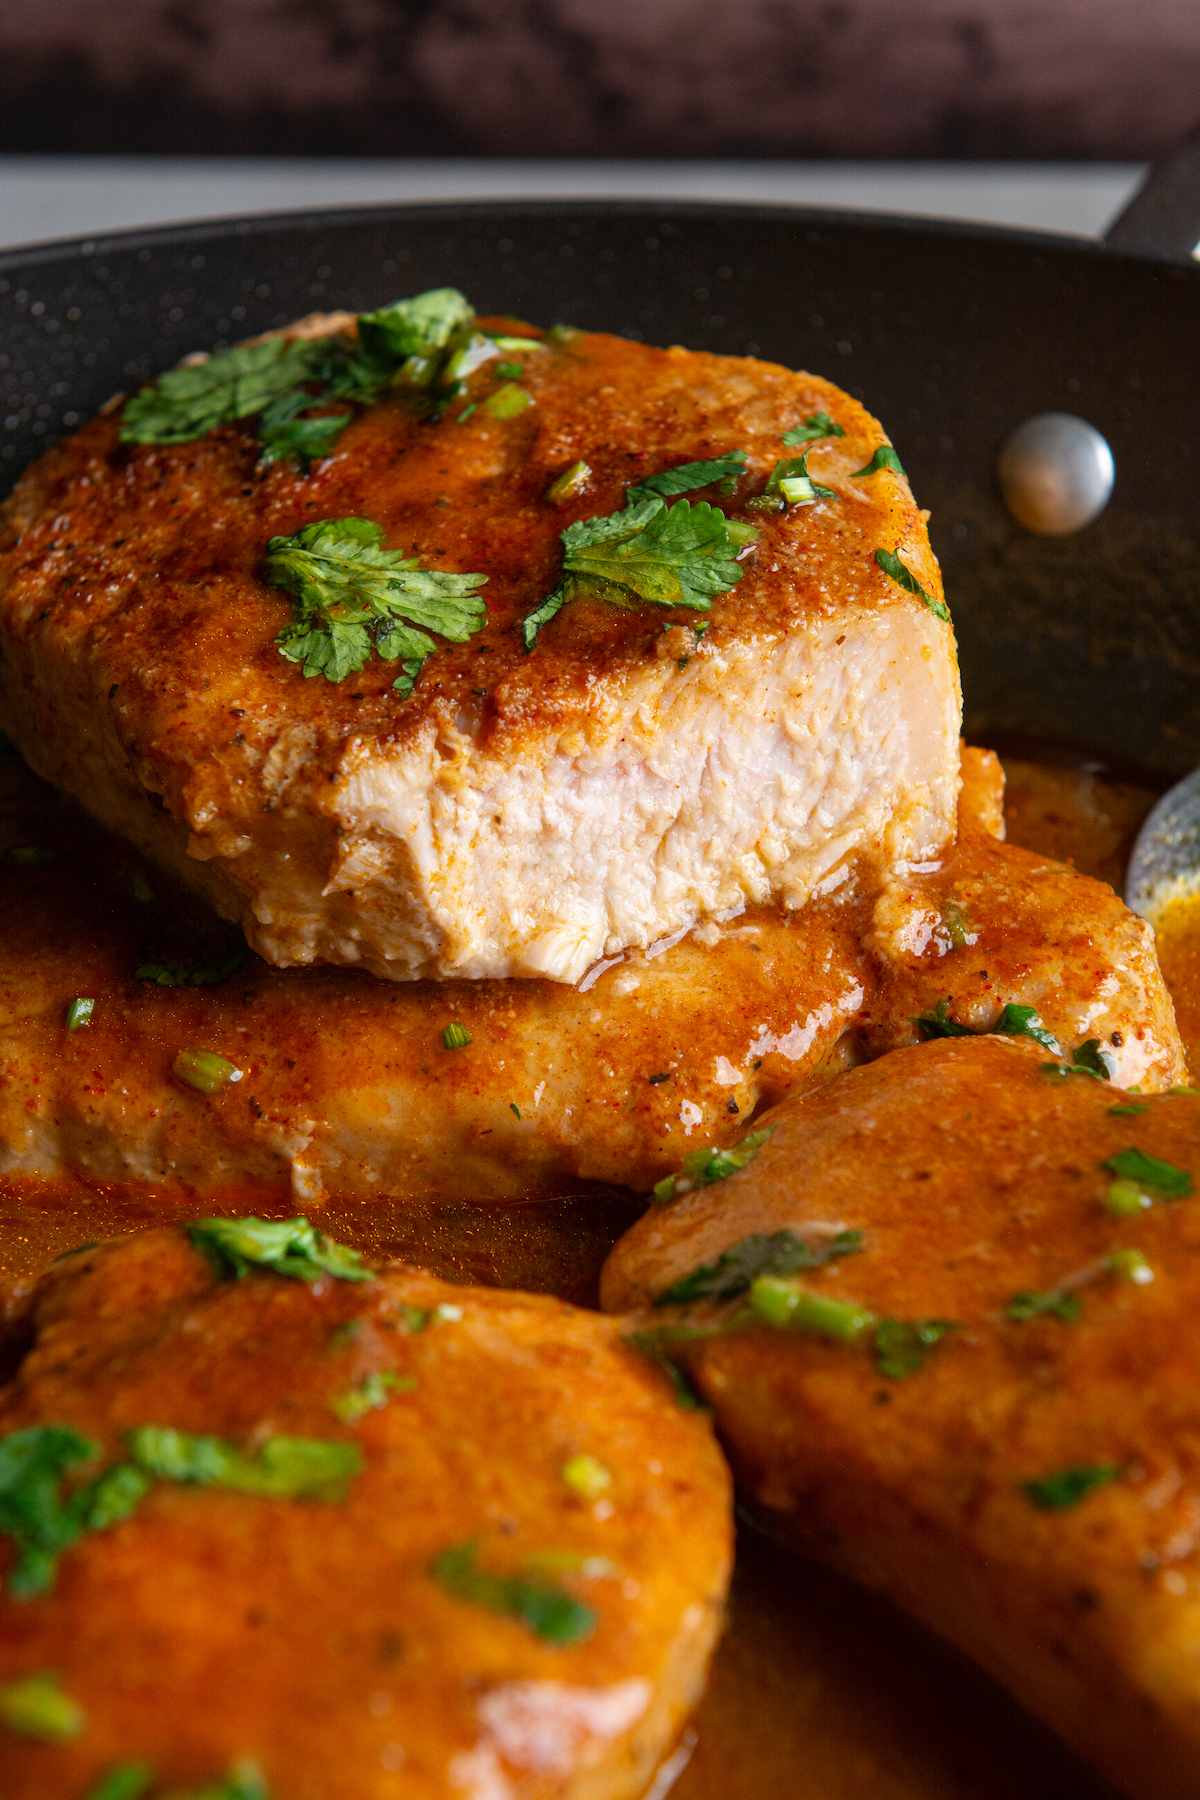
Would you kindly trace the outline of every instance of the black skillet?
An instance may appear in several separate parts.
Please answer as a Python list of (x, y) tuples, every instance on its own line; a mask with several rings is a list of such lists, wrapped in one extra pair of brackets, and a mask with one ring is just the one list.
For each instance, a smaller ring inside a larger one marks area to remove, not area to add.
[[(315, 309), (362, 310), (433, 285), (458, 285), (482, 312), (504, 312), (727, 353), (751, 353), (834, 378), (878, 415), (898, 446), (930, 523), (958, 630), (969, 737), (1059, 739), (1175, 776), (1200, 762), (1200, 268), (1179, 251), (1199, 237), (1200, 150), (1193, 144), (1148, 186), (1102, 246), (1054, 236), (798, 208), (691, 204), (511, 202), (325, 210), (116, 234), (0, 255), (0, 480), (5, 490), (24, 465), (118, 390), (131, 388), (188, 352), (245, 337)], [(1031, 537), (1010, 521), (993, 477), (997, 448), (1020, 420), (1051, 409), (1082, 414), (1108, 438), (1117, 463), (1114, 498), (1097, 523), (1066, 539)]]

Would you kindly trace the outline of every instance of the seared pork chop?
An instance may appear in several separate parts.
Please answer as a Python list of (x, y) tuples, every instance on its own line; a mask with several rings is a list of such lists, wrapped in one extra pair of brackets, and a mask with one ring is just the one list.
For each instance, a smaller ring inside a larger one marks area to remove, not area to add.
[[(6, 1800), (84, 1795), (132, 1764), (147, 1765), (147, 1780), (120, 1793), (215, 1793), (226, 1772), (248, 1762), (278, 1800), (635, 1800), (699, 1694), (720, 1623), (732, 1552), (728, 1476), (705, 1418), (679, 1409), (666, 1378), (621, 1343), (619, 1325), (552, 1299), (453, 1286), (399, 1265), (363, 1280), (355, 1258), (284, 1226), (217, 1221), (218, 1234), (156, 1230), (69, 1255), (8, 1299), (9, 1346), (20, 1360), (0, 1395), (0, 1751)], [(39, 1554), (35, 1530), (100, 1476), (104, 1502), (75, 1537)]]
[[(538, 976), (573, 984), (595, 960), (759, 903), (798, 907), (857, 852), (887, 868), (932, 857), (953, 830), (960, 706), (955, 646), (923, 520), (877, 422), (831, 383), (765, 363), (582, 334), (521, 338), (519, 380), (497, 388), (494, 356), (465, 377), (461, 397), (433, 421), (392, 388), (358, 414), (307, 476), (293, 460), (264, 464), (251, 426), (233, 422), (186, 443), (123, 444), (115, 411), (48, 453), (23, 479), (7, 508), (0, 560), (0, 720), (37, 769), (151, 858), (188, 880), (273, 964), (355, 963), (388, 978)], [(407, 698), (395, 690), (398, 649), (333, 682), (286, 659), (275, 640), (292, 615), (267, 543), (345, 517), (372, 520), (384, 544), (432, 570), (485, 577), (486, 622), (430, 657)], [(673, 506), (718, 504), (741, 528), (709, 612), (698, 587), (656, 606), (616, 583), (567, 577), (566, 603), (526, 651), (522, 623), (564, 580), (563, 528), (620, 511), (630, 488), (678, 465), (744, 451), (744, 471)], [(793, 505), (763, 492), (798, 428), (812, 468), (788, 489), (812, 497)]]
[[(1194, 1568), (1200, 1505), (1196, 1319), (1200, 1296), (1200, 1099), (1193, 1090), (1140, 1098), (1084, 1076), (1054, 1078), (1039, 1045), (988, 1036), (902, 1049), (764, 1117), (774, 1134), (743, 1171), (652, 1211), (616, 1246), (603, 1275), (602, 1300), (614, 1312), (642, 1305), (641, 1328), (675, 1330), (666, 1346), (710, 1405), (745, 1498), (798, 1546), (890, 1595), (970, 1653), (1137, 1800), (1191, 1800), (1200, 1790), (1200, 1602)], [(670, 1292), (691, 1304), (652, 1305)]]
[[(95, 828), (8, 757), (0, 768), (0, 1170), (49, 1175), (66, 1168), (98, 1180), (177, 1178), (209, 1191), (245, 1175), (284, 1178), (306, 1202), (323, 1193), (495, 1196), (562, 1192), (586, 1178), (648, 1190), (700, 1146), (738, 1142), (756, 1112), (854, 1062), (911, 1042), (942, 1007), (973, 1029), (989, 1030), (1007, 1004), (1031, 1006), (1068, 1056), (1101, 1028), (1117, 1080), (1157, 1089), (1187, 1078), (1170, 1002), (1143, 926), (1105, 885), (996, 841), (981, 826), (998, 815), (996, 759), (965, 751), (960, 841), (941, 874), (925, 873), (907, 915), (923, 922), (968, 884), (976, 943), (956, 948), (939, 925), (913, 953), (888, 959), (876, 941), (880, 902), (865, 881), (853, 879), (795, 913), (757, 909), (721, 926), (707, 925), (656, 952), (629, 952), (576, 989), (541, 980), (381, 983), (355, 970), (276, 970), (243, 953), (233, 932)], [(181, 1051), (214, 1051), (241, 1074), (204, 1091), (176, 1072)], [(72, 999), (95, 1001), (86, 1022), (68, 1030)]]

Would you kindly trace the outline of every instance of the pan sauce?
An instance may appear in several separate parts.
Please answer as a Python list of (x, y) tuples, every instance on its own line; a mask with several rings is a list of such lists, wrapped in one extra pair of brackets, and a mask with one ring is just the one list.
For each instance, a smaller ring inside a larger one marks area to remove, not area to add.
[[(882, 1603), (828, 1573), (795, 1563), (747, 1532), (731, 1599), (730, 1621), (695, 1728), (695, 1752), (673, 1792), (682, 1800), (723, 1800), (779, 1793), (800, 1800), (1000, 1800), (1018, 1792), (1030, 1800), (1056, 1800), (1064, 1793), (1100, 1800), (1103, 1790), (1045, 1731), (965, 1661)], [(591, 1303), (602, 1258), (642, 1208), (624, 1191), (594, 1188), (586, 1194), (507, 1207), (448, 1202), (373, 1203), (367, 1223), (360, 1207), (330, 1201), (321, 1211), (322, 1229), (373, 1254), (403, 1254), (452, 1279), (520, 1286)], [(1084, 767), (1008, 758), (1007, 820), (1011, 839), (1119, 884), (1132, 838), (1156, 796), (1150, 788), (1105, 779)], [(98, 1187), (72, 1181), (0, 1181), (0, 1278), (39, 1265), (71, 1245), (195, 1213), (195, 1199), (186, 1188)], [(1189, 1051), (1200, 1063), (1200, 907), (1184, 920), (1171, 919), (1161, 948)], [(295, 1211), (291, 1198), (266, 1184), (245, 1183), (224, 1198), (221, 1211), (283, 1217)]]

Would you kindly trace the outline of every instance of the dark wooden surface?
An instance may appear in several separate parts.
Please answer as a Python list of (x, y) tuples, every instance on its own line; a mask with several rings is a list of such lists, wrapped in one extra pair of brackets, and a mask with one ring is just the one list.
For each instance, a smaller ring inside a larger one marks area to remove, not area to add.
[(1143, 159), (1167, 152), (1200, 117), (1200, 7), (1195, 0), (851, 0), (437, 0), (67, 0), (0, 0), (0, 152), (147, 152), (225, 154), (330, 154), (1075, 158)]

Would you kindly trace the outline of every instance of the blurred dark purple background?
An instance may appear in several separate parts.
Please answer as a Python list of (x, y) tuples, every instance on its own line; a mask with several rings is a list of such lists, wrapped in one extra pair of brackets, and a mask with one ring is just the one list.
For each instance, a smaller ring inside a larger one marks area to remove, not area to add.
[(0, 0), (0, 152), (233, 155), (685, 157), (1143, 159), (1168, 151), (1200, 118), (1200, 0), (149, 0), (147, 0)]

